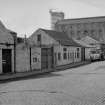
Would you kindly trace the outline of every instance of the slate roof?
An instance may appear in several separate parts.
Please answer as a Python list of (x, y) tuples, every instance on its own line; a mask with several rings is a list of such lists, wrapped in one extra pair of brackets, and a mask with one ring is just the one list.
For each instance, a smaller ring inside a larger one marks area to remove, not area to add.
[(51, 37), (57, 41), (62, 45), (67, 46), (72, 46), (83, 47), (77, 43), (72, 39), (68, 37), (66, 33), (62, 32), (55, 31), (51, 30), (41, 29), (43, 31)]
[(79, 44), (83, 47), (88, 48), (94, 48), (94, 46), (88, 44), (83, 41), (74, 39), (75, 42)]
[(100, 44), (100, 42), (96, 40), (89, 36), (85, 36), (87, 37), (84, 37), (80, 40), (83, 41), (88, 44), (92, 45), (93, 44)]

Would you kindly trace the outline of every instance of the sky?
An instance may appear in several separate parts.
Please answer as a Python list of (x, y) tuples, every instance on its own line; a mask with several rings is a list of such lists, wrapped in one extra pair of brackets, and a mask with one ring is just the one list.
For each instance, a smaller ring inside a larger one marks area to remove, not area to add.
[(65, 13), (65, 18), (80, 18), (84, 17), (101, 16), (105, 16), (105, 0), (0, 0), (0, 19), (7, 28), (14, 31), (18, 33), (18, 36), (24, 37), (25, 33), (28, 37), (29, 36), (35, 31), (39, 28), (41, 28), (50, 29), (51, 25), (51, 23), (49, 9), (54, 9), (62, 11)]

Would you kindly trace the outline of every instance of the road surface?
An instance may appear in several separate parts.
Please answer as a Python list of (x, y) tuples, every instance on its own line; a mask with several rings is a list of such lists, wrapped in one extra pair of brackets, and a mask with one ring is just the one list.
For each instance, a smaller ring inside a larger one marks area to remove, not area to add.
[(105, 61), (101, 61), (103, 62), (97, 62), (80, 67), (69, 69), (68, 69), (64, 71), (56, 72), (49, 74), (33, 78), (26, 79), (17, 81), (13, 81), (5, 83), (1, 83), (0, 86), (0, 105), (105, 105)]

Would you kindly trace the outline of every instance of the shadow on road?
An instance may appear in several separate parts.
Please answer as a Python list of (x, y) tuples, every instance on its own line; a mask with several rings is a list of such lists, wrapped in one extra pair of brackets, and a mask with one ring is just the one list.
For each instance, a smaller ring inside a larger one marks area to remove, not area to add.
[(61, 76), (61, 74), (49, 73), (45, 73), (41, 74), (36, 74), (38, 75), (34, 74), (29, 76), (21, 77), (14, 78), (3, 80), (0, 81), (0, 85), (2, 83), (6, 83), (11, 82), (23, 80), (35, 79), (46, 78), (58, 76)]

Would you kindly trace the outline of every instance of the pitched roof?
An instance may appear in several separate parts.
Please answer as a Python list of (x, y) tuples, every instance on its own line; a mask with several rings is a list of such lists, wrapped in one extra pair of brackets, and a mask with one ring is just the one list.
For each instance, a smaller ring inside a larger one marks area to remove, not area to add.
[(66, 33), (62, 32), (61, 32), (50, 30), (40, 29), (49, 35), (51, 37), (57, 41), (62, 45), (69, 46), (76, 46), (80, 47), (82, 46), (77, 43), (72, 39), (68, 37)]
[(99, 44), (100, 42), (96, 40), (89, 36), (85, 36), (87, 37), (84, 37), (80, 40), (83, 41), (88, 44)]
[(64, 19), (57, 22), (57, 24), (65, 24), (63, 23), (67, 24), (71, 24), (70, 23), (72, 24), (75, 23), (84, 23), (89, 22), (87, 23), (92, 22), (103, 22), (105, 20), (105, 16), (98, 16), (94, 17), (90, 17), (78, 18)]
[(83, 41), (75, 39), (74, 40), (75, 42), (79, 44), (83, 47), (88, 48), (94, 48), (94, 46), (88, 44)]
[(7, 29), (1, 21), (0, 22), (0, 43), (6, 43), (13, 44), (14, 42), (12, 35), (9, 33)]

